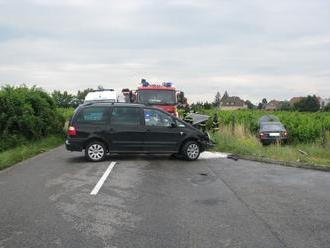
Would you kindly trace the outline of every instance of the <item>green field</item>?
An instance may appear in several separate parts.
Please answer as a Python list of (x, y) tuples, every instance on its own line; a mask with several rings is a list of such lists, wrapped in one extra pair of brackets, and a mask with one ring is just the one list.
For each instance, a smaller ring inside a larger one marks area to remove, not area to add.
[[(218, 142), (214, 149), (218, 151), (227, 152), (262, 159), (270, 159), (284, 161), (323, 165), (330, 168), (330, 113), (319, 112), (315, 113), (287, 112), (283, 111), (275, 112), (271, 112), (255, 110), (246, 110), (220, 111), (218, 109), (202, 110), (199, 112), (211, 115), (213, 117), (216, 112), (219, 118), (219, 130), (213, 133), (213, 138)], [(257, 136), (258, 126), (258, 121), (261, 116), (270, 114), (277, 116), (287, 129), (289, 133), (289, 141), (287, 145), (276, 144), (268, 146), (263, 146), (259, 141)], [(210, 128), (212, 125), (212, 117), (206, 125)]]
[[(327, 142), (328, 133), (330, 130), (330, 113), (328, 112), (304, 113), (300, 112), (278, 111), (274, 112), (254, 110), (244, 110), (224, 111), (220, 111), (217, 109), (212, 109), (210, 110), (203, 110), (200, 112), (206, 113), (213, 116), (216, 112), (219, 118), (220, 126), (232, 126), (241, 125), (248, 129), (252, 134), (256, 134), (258, 129), (258, 121), (261, 116), (271, 114), (276, 115), (285, 126), (289, 133), (289, 143), (317, 143), (322, 144)], [(210, 126), (212, 120), (210, 120), (208, 125)]]

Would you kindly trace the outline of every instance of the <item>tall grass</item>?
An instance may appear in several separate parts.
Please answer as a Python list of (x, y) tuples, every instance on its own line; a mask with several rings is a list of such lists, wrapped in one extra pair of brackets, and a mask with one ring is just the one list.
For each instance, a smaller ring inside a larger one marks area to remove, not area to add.
[[(217, 143), (214, 149), (219, 151), (232, 153), (242, 155), (250, 156), (258, 158), (265, 158), (293, 162), (302, 162), (312, 164), (316, 164), (325, 165), (330, 167), (330, 143), (329, 138), (323, 146), (316, 143), (283, 145), (279, 144), (275, 144), (267, 146), (263, 146), (258, 139), (256, 135), (252, 134), (250, 130), (243, 125), (238, 125), (233, 126), (223, 125), (217, 132), (213, 133), (213, 137)], [(308, 154), (306, 155), (298, 151), (301, 150)]]
[[(298, 112), (280, 111), (273, 112), (256, 110), (244, 110), (222, 111), (218, 109), (213, 109), (209, 110), (203, 110), (201, 111), (212, 116), (218, 114), (220, 125), (242, 125), (249, 129), (251, 133), (256, 133), (259, 126), (258, 121), (261, 116), (270, 114), (277, 116), (287, 129), (289, 133), (289, 139), (290, 143), (311, 143), (309, 142), (323, 143), (328, 131), (330, 131), (330, 113), (325, 112), (307, 113)], [(211, 125), (212, 119), (211, 117), (208, 125)]]
[(12, 149), (7, 150), (3, 152), (0, 152), (0, 170), (4, 169), (21, 161), (34, 156), (38, 154), (49, 150), (58, 146), (64, 142), (64, 139), (62, 135), (58, 135), (60, 136), (51, 136), (44, 138), (40, 139), (40, 140), (27, 143), (28, 144), (18, 146)]

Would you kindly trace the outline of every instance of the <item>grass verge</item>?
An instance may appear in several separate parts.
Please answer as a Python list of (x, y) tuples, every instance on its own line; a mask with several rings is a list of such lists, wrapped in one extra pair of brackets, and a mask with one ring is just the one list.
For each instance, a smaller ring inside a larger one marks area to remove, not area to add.
[(64, 140), (63, 136), (58, 135), (60, 136), (50, 136), (37, 141), (31, 142), (17, 147), (12, 149), (10, 149), (0, 153), (0, 170), (2, 170), (11, 166), (19, 162), (32, 157), (40, 153), (47, 151), (60, 145), (61, 144), (63, 144)]
[[(275, 144), (267, 146), (263, 146), (259, 141), (256, 136), (251, 133), (241, 125), (236, 125), (235, 127), (225, 126), (221, 128), (217, 133), (213, 133), (213, 137), (217, 144), (214, 149), (218, 151), (231, 153), (244, 156), (248, 156), (253, 158), (268, 159), (287, 162), (301, 163), (326, 167), (330, 169), (330, 146), (329, 141), (322, 146), (316, 143), (304, 144), (293, 144), (287, 145)], [(300, 150), (307, 154), (304, 154), (298, 151)]]

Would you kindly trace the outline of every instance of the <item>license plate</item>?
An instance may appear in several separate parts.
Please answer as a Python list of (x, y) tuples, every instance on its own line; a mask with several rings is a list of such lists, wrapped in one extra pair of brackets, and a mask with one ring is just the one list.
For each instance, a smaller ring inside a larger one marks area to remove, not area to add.
[(279, 137), (280, 135), (280, 133), (269, 133), (269, 136), (275, 137)]

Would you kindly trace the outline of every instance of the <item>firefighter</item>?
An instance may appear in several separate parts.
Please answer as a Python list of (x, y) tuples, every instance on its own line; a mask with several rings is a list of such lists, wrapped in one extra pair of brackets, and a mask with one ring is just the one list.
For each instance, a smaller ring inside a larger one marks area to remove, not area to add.
[(219, 130), (219, 122), (217, 113), (215, 113), (213, 117), (212, 126), (212, 128), (214, 132)]

